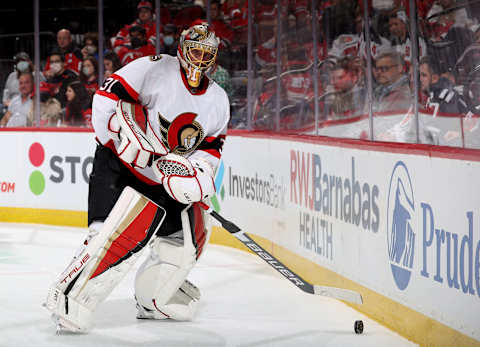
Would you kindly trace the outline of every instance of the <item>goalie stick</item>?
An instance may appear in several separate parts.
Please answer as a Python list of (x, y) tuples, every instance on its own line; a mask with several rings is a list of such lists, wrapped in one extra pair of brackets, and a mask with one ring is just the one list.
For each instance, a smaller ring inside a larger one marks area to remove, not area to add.
[(205, 203), (199, 202), (200, 206), (208, 212), (213, 217), (220, 222), (223, 227), (268, 264), (303, 291), (310, 294), (325, 296), (357, 304), (362, 304), (363, 302), (362, 296), (357, 292), (350, 290), (340, 288), (310, 284), (279, 261), (252, 239), (248, 235), (232, 222), (225, 219)]

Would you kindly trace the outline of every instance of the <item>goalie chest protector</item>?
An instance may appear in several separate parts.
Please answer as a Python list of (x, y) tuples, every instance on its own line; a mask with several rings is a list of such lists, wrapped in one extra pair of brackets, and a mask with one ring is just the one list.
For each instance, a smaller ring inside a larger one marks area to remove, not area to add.
[[(120, 89), (123, 94), (128, 93), (129, 101), (134, 101), (143, 105), (148, 113), (148, 124), (170, 152), (188, 157), (196, 150), (203, 141), (214, 142), (224, 139), (230, 115), (228, 98), (224, 90), (217, 84), (205, 76), (199, 88), (193, 92), (187, 87), (187, 83), (177, 58), (167, 55), (141, 57), (119, 70), (108, 79), (97, 93), (96, 98), (100, 96), (106, 97), (94, 102), (110, 103), (124, 97), (117, 95)], [(99, 112), (109, 107), (94, 107), (93, 114), (93, 122), (97, 137), (103, 145), (108, 142), (107, 128), (103, 129), (95, 124), (108, 122), (96, 122), (95, 118), (112, 116), (106, 112)], [(215, 168), (220, 156), (219, 152), (205, 150), (206, 158)], [(146, 174), (139, 169), (139, 173)]]

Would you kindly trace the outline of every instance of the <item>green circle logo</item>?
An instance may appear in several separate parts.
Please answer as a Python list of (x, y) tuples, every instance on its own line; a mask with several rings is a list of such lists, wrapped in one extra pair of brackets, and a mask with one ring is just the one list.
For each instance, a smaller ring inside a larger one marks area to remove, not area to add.
[(45, 187), (45, 179), (43, 175), (40, 171), (36, 170), (31, 173), (31, 174), (29, 178), (29, 185), (31, 190), (35, 195), (39, 195), (44, 191)]

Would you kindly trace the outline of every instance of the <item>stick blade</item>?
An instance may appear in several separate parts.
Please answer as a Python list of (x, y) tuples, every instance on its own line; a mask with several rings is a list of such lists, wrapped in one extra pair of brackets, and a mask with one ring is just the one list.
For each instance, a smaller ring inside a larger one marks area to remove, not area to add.
[(332, 287), (326, 286), (314, 285), (314, 295), (320, 295), (329, 297), (357, 304), (363, 304), (363, 299), (361, 295), (357, 292), (341, 288)]

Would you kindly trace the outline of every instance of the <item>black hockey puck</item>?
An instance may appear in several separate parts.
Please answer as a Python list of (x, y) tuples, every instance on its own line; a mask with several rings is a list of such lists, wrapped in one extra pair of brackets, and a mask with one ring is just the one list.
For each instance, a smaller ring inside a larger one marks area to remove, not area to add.
[(354, 330), (356, 334), (362, 334), (363, 332), (364, 327), (363, 322), (362, 320), (356, 320), (354, 324)]

